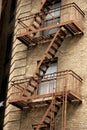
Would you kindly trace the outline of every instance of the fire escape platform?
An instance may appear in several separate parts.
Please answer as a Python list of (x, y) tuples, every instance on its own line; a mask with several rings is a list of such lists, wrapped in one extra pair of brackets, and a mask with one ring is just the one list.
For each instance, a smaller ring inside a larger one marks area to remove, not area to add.
[(32, 34), (33, 34), (43, 31), (50, 29), (63, 27), (65, 29), (70, 33), (67, 34), (72, 34), (70, 35), (74, 36), (78, 34), (83, 34), (83, 30), (79, 25), (78, 23), (72, 20), (71, 20), (66, 22), (55, 24), (50, 26), (44, 27), (42, 27), (36, 30), (30, 31), (27, 30), (26, 32), (17, 34), (17, 39), (24, 43), (25, 45), (29, 46), (33, 46), (41, 43), (45, 41), (45, 43), (47, 39), (47, 41), (52, 40), (50, 39), (54, 36), (54, 32), (53, 34), (43, 35), (45, 36), (41, 35), (33, 37), (29, 36)]
[[(60, 104), (63, 100), (64, 92), (63, 91), (61, 92), (52, 93), (40, 95), (35, 95), (27, 97), (22, 97), (10, 100), (9, 99), (9, 103), (13, 105), (22, 109), (28, 107), (26, 108), (30, 107), (28, 108), (37, 107), (50, 104), (50, 103), (53, 99), (53, 96), (56, 97), (56, 98), (59, 103), (60, 106)], [(76, 102), (74, 101), (79, 102), (81, 103), (82, 101), (81, 97), (76, 94), (70, 90), (68, 90), (66, 91), (67, 95), (67, 100), (71, 102)]]

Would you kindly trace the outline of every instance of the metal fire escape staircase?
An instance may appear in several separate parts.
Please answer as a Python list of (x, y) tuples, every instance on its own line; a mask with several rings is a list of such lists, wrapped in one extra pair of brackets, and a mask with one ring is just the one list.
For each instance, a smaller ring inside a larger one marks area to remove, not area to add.
[[(22, 108), (26, 107), (30, 104), (29, 103), (28, 97), (32, 97), (35, 93), (48, 68), (51, 64), (55, 57), (56, 53), (57, 53), (59, 48), (62, 44), (62, 43), (67, 35), (68, 34), (74, 35), (78, 33), (83, 33), (83, 32), (80, 28), (76, 23), (70, 21), (59, 25), (58, 29), (55, 34), (51, 35), (50, 36), (50, 42), (39, 63), (32, 77), (30, 78), (29, 82), (26, 83), (25, 86), (21, 87), (22, 89), (22, 91), (20, 95), (19, 99), (14, 99), (10, 101), (10, 103), (17, 107)], [(33, 20), (33, 21), (29, 27), (27, 27), (27, 31), (29, 31), (31, 32), (30, 35), (26, 33), (25, 35), (21, 35), (17, 37), (17, 38), (25, 44), (28, 45), (32, 42), (35, 42), (31, 40), (34, 39), (38, 31), (36, 30), (40, 29), (41, 26), (44, 22), (44, 18), (45, 20), (46, 16), (50, 10), (52, 5), (57, 1), (55, 0), (43, 0), (39, 11), (35, 16)], [(54, 120), (59, 110), (63, 104), (64, 103), (68, 102), (66, 101), (63, 102), (63, 95), (58, 98), (58, 96), (55, 97), (54, 95), (53, 99), (49, 102), (48, 103), (47, 101), (48, 107), (42, 118), (40, 122), (35, 128), (35, 130), (42, 130), (40, 129), (45, 126), (42, 125), (46, 125), (46, 129), (48, 127), (50, 127), (50, 130), (54, 130)], [(69, 99), (71, 97), (66, 95), (66, 100), (73, 100), (73, 98)], [(82, 100), (78, 99), (76, 100), (80, 101)], [(22, 24), (24, 24), (20, 22), (22, 21), (18, 21)], [(64, 95), (65, 98), (65, 93), (63, 93)], [(63, 109), (66, 110), (66, 109), (67, 108)]]
[[(27, 28), (27, 31), (35, 31), (39, 29), (40, 29), (41, 25), (43, 25), (44, 21), (45, 21), (46, 17), (52, 6), (56, 1), (57, 0), (43, 0), (42, 2), (39, 10), (38, 13), (36, 13), (32, 21), (29, 26), (26, 26), (19, 18), (19, 23), (26, 28)], [(29, 42), (31, 45), (31, 43), (35, 44), (33, 43), (37, 44), (38, 43), (34, 43), (36, 42), (31, 38), (36, 36), (35, 35), (37, 34), (37, 32), (35, 33), (31, 33), (30, 37), (29, 35), (25, 35), (21, 37), (19, 35), (18, 39), (22, 42), (26, 44), (25, 45), (29, 46)]]
[(67, 34), (67, 32), (61, 28), (62, 29), (59, 29), (55, 34), (53, 38), (52, 36), (52, 39), (49, 45), (42, 58), (41, 59), (40, 63), (39, 63), (35, 72), (30, 80), (28, 84), (25, 88), (21, 94), (21, 96), (23, 96), (27, 97), (27, 96), (26, 92), (30, 94), (28, 95), (33, 95), (35, 90), (38, 89), (38, 86), (43, 78), (48, 68), (55, 57), (56, 54), (59, 48), (64, 40), (64, 39)]
[(47, 129), (51, 128), (49, 129), (52, 130), (54, 129), (54, 124), (55, 124), (54, 120), (56, 116), (62, 105), (62, 103), (59, 103), (59, 99), (58, 99), (54, 97), (53, 98), (51, 102), (48, 102), (48, 104), (49, 104), (47, 109), (44, 114), (39, 124), (35, 125), (33, 125), (33, 128), (36, 130), (49, 128)]

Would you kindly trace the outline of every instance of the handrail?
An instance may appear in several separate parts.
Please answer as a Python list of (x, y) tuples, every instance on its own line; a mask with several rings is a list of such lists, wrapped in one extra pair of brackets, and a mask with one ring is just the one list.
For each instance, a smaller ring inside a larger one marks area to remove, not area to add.
[[(45, 79), (47, 78), (45, 77), (50, 77), (54, 75), (55, 77), (62, 76), (69, 74), (71, 74), (78, 78), (79, 82), (80, 81), (84, 80), (77, 74), (73, 71), (71, 70), (65, 70), (63, 71), (56, 72), (49, 74), (45, 75), (44, 78)], [(26, 82), (30, 82), (28, 81), (33, 77), (30, 77), (26, 78), (18, 80), (11, 81), (13, 86), (14, 83), (15, 84), (21, 84)]]
[[(70, 8), (70, 6), (73, 7), (73, 6), (77, 9), (81, 15), (83, 15), (84, 18), (85, 14), (75, 2), (71, 3), (65, 5), (62, 5), (61, 8), (66, 9), (62, 7), (64, 7), (69, 6)], [(71, 5), (72, 5), (72, 6), (71, 6)]]
[[(43, 87), (47, 87), (48, 86), (52, 88), (55, 84), (56, 86), (56, 88), (54, 93), (56, 94), (57, 92), (60, 93), (64, 91), (65, 85), (67, 85), (67, 91), (70, 91), (74, 93), (79, 96), (81, 96), (81, 88), (82, 78), (77, 74), (73, 71), (71, 70), (66, 70), (62, 71), (56, 72), (49, 74), (45, 75), (43, 80), (42, 80), (40, 85), (43, 85)], [(14, 95), (12, 96), (16, 95), (16, 96), (20, 95), (20, 94), (23, 90), (25, 87), (25, 86), (29, 84), (29, 80), (33, 77), (31, 77), (27, 78), (18, 80), (12, 81), (12, 89), (15, 90), (14, 92), (12, 91), (11, 95)], [(50, 94), (53, 92), (50, 92), (50, 89), (48, 93)], [(68, 77), (68, 79), (66, 82), (66, 78)], [(42, 94), (45, 95), (47, 94)], [(38, 87), (40, 87), (39, 85)], [(38, 89), (39, 91), (39, 88)], [(37, 94), (38, 96), (38, 93)]]
[[(76, 3), (73, 2), (73, 3), (66, 4), (59, 7), (56, 7), (56, 8), (55, 7), (49, 11), (50, 14), (51, 12), (56, 9), (56, 10), (59, 10), (60, 9), (61, 10), (65, 9), (65, 8), (73, 7), (76, 8), (78, 11), (84, 18), (85, 14)], [(26, 21), (25, 20), (30, 19), (39, 13), (38, 12), (37, 13), (33, 13), (34, 14), (28, 15), (23, 17), (20, 17), (20, 20)], [(27, 12), (20, 13), (20, 16), (25, 13), (28, 13), (28, 11)], [(42, 12), (40, 13), (39, 14), (42, 14)], [(24, 18), (25, 20), (23, 20)], [(44, 11), (47, 12), (47, 11)], [(26, 18), (26, 19), (25, 18)]]

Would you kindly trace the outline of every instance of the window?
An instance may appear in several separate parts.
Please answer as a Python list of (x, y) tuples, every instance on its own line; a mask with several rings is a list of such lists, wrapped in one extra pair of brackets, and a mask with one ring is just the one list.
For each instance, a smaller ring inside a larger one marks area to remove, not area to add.
[(57, 72), (57, 60), (52, 63), (51, 64), (46, 73), (43, 79), (42, 80), (41, 84), (39, 85), (39, 89), (38, 94), (42, 95), (40, 94), (46, 94), (51, 93), (56, 91), (56, 79), (53, 79), (53, 77), (52, 73)]
[[(44, 25), (42, 26), (50, 26), (54, 24), (59, 24), (60, 22), (60, 8), (61, 2), (59, 2), (55, 3), (52, 7), (52, 8), (49, 12), (49, 13), (46, 17), (46, 21)], [(57, 28), (52, 28), (54, 29), (49, 29), (42, 32), (42, 35), (45, 35), (55, 33), (57, 30)]]

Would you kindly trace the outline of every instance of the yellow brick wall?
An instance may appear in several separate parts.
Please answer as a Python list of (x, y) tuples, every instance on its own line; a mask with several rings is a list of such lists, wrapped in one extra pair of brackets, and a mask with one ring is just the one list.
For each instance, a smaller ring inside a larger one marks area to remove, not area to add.
[[(22, 111), (15, 107), (9, 104), (8, 101), (10, 97), (13, 90), (10, 84), (10, 81), (13, 80), (19, 79), (31, 76), (37, 66), (37, 60), (38, 62), (49, 44), (45, 44), (38, 45), (29, 49), (23, 44), (18, 40), (16, 38), (17, 31), (18, 27), (17, 18), (20, 18), (19, 14), (23, 12), (28, 9), (32, 10), (31, 11), (30, 14), (37, 11), (41, 3), (41, 0), (33, 0), (32, 2), (32, 6), (28, 5), (27, 4), (26, 8), (20, 7), (30, 1), (28, 0), (18, 0), (17, 10), (16, 15), (16, 19), (15, 26), (13, 43), (12, 56), (11, 67), (10, 72), (9, 83), (7, 98), (7, 102), (6, 106), (4, 124), (4, 130), (32, 130), (32, 122), (34, 123), (38, 123), (46, 109), (45, 106), (42, 110), (42, 108), (40, 108), (24, 111)], [(84, 34), (83, 36), (79, 36), (69, 37), (64, 41), (56, 56), (57, 58), (58, 56), (58, 71), (69, 69), (73, 70), (75, 72), (84, 79), (81, 87), (82, 99), (82, 104), (80, 105), (76, 104), (78, 103), (72, 104), (68, 104), (67, 117), (67, 130), (74, 130), (72, 129), (79, 130), (87, 130), (87, 82), (87, 34), (87, 18), (85, 15), (84, 24)], [(62, 0), (62, 5), (72, 2), (75, 2), (85, 13), (87, 16), (87, 4), (86, 0)], [(57, 130), (61, 128), (61, 110), (59, 114), (58, 112), (58, 115), (55, 120), (55, 130)]]

